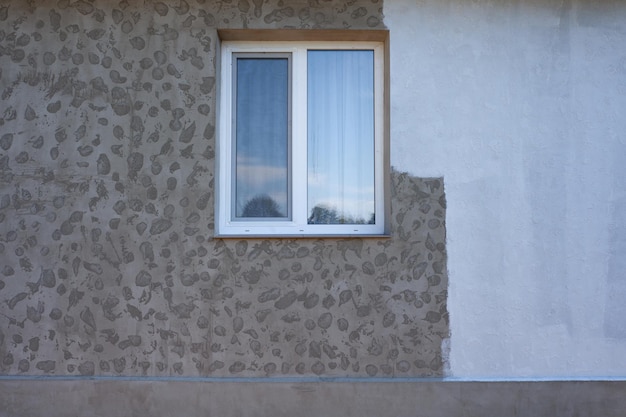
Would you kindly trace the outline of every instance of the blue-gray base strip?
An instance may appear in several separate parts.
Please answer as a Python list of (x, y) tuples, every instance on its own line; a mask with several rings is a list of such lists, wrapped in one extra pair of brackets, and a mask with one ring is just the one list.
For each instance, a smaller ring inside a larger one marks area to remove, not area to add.
[(216, 383), (328, 383), (407, 383), (458, 382), (496, 382), (500, 383), (509, 382), (626, 382), (626, 376), (554, 377), (450, 377), (437, 378), (419, 377), (396, 377), (392, 378), (376, 377), (359, 378), (355, 377), (181, 377), (169, 376), (165, 377), (145, 376), (84, 376), (56, 375), (39, 376), (35, 375), (0, 375), (0, 381), (8, 381), (12, 380), (19, 381), (29, 380), (44, 381), (126, 381), (149, 382), (193, 382)]

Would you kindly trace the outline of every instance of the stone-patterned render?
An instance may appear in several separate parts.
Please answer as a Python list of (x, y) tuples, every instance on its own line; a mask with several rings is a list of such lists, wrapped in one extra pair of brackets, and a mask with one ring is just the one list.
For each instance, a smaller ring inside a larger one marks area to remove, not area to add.
[(443, 376), (442, 342), (448, 337), (444, 180), (421, 179), (397, 172), (391, 173), (391, 238), (374, 239), (213, 239), (217, 27), (382, 29), (382, 1), (283, 2), (279, 1), (198, 2), (178, 0), (162, 2), (61, 1), (46, 3), (5, 2), (0, 8), (0, 285), (0, 373), (7, 375), (245, 376)]

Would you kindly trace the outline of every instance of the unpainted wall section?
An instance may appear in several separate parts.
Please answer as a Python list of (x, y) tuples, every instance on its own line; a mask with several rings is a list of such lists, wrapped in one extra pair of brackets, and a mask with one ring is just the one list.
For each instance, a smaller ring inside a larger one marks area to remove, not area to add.
[(5, 375), (144, 376), (442, 376), (445, 368), (441, 347), (448, 334), (444, 191), (442, 178), (420, 179), (394, 171), (391, 176), (391, 237), (382, 239), (285, 239), (223, 240), (213, 238), (217, 28), (382, 28), (382, 1), (285, 2), (280, 1), (196, 2), (182, 0), (159, 2), (58, 1), (35, 4), (15, 0), (0, 5), (0, 55), (2, 108), (0, 118), (0, 372)]

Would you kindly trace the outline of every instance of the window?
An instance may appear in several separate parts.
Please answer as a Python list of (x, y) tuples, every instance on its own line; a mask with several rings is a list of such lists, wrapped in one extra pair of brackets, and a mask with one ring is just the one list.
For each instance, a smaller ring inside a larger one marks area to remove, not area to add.
[(384, 46), (382, 42), (360, 41), (356, 42), (302, 41), (273, 42), (259, 41), (224, 41), (222, 45), (218, 149), (217, 236), (305, 236), (380, 235), (385, 233), (385, 186), (384, 101)]

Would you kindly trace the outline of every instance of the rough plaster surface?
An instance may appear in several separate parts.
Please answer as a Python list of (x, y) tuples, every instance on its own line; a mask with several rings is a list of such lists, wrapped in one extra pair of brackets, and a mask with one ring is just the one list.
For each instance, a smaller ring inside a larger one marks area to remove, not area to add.
[(378, 28), (382, 26), (382, 3), (375, 1), (293, 2), (269, 1), (69, 2), (64, 0), (39, 4), (15, 1), (0, 5), (0, 55), (2, 108), (0, 116), (0, 372), (7, 375), (142, 376), (436, 376), (444, 373), (441, 345), (448, 335), (444, 189), (442, 178), (421, 179), (397, 172), (392, 173), (392, 237), (388, 239), (297, 239), (221, 240), (212, 238), (214, 219), (215, 79), (217, 27)]
[(391, 164), (415, 176), (445, 176), (448, 207), (446, 215), (451, 328), (450, 373), (465, 378), (565, 377), (570, 376), (626, 377), (626, 262), (626, 116), (626, 2), (618, 1), (567, 0), (525, 1), (400, 0), (385, 2), (385, 22), (391, 36)]

